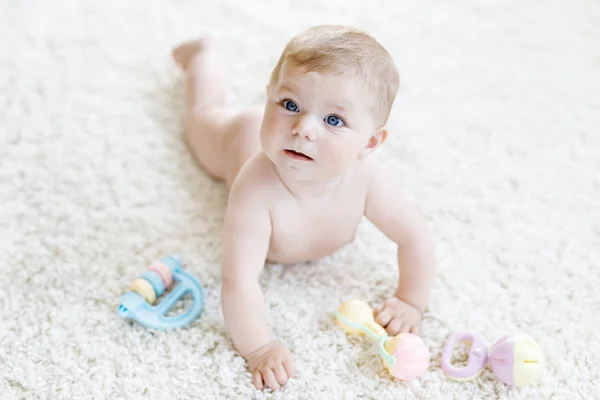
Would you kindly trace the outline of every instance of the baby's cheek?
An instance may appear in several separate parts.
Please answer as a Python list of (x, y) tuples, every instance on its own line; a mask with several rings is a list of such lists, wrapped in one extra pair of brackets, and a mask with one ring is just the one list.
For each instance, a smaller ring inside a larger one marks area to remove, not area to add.
[(261, 140), (264, 146), (265, 145), (273, 144), (276, 140), (278, 129), (278, 125), (276, 121), (272, 119), (265, 118), (262, 125), (261, 132)]
[(272, 132), (273, 124), (273, 120), (269, 115), (268, 113), (264, 115), (263, 121), (261, 127), (261, 133), (263, 136), (267, 136)]
[(336, 170), (340, 170), (345, 168), (349, 164), (353, 158), (353, 154), (352, 150), (343, 144), (339, 143), (334, 143), (330, 145), (330, 156), (331, 164)]

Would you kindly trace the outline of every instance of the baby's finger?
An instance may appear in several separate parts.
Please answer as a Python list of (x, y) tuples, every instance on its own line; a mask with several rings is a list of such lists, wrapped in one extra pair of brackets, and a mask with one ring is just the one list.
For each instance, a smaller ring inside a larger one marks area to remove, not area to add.
[(296, 368), (293, 359), (292, 359), (287, 358), (283, 360), (283, 365), (287, 373), (288, 377), (293, 378), (296, 376)]
[(259, 371), (255, 371), (252, 375), (252, 382), (255, 387), (259, 390), (263, 390), (264, 386), (263, 383), (263, 379), (261, 374)]
[(400, 330), (401, 333), (409, 333), (411, 329), (411, 325), (407, 324), (403, 324)]
[(397, 335), (401, 330), (402, 326), (403, 327), (401, 319), (395, 318), (386, 326), (386, 330), (388, 334), (388, 335), (393, 336)]
[(392, 314), (390, 310), (386, 309), (385, 309), (379, 313), (376, 318), (376, 322), (380, 325), (384, 327), (392, 320)]
[(277, 380), (272, 370), (267, 368), (262, 371), (263, 377), (265, 384), (273, 390), (277, 390), (281, 387)]
[(413, 326), (410, 332), (416, 335), (419, 335), (420, 337), (421, 332), (419, 326), (417, 325), (418, 326)]
[(288, 379), (288, 375), (282, 364), (280, 364), (274, 368), (274, 374), (276, 379), (280, 385), (284, 385), (287, 381)]
[(383, 304), (379, 304), (375, 306), (373, 310), (375, 316), (380, 313), (383, 307)]

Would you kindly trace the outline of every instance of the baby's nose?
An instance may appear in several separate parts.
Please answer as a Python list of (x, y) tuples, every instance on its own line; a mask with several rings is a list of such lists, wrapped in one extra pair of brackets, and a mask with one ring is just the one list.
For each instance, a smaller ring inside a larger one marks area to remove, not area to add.
[(309, 116), (305, 116), (303, 117), (299, 117), (296, 122), (292, 128), (292, 134), (300, 136), (308, 140), (313, 141), (316, 139), (316, 128), (313, 122)]

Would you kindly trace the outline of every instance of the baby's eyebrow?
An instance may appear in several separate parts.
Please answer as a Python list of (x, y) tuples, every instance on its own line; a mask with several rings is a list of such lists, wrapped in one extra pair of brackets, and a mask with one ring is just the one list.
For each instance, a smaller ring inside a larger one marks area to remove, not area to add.
[(352, 111), (352, 106), (345, 107), (341, 104), (333, 103), (332, 102), (331, 107), (335, 109), (341, 113), (347, 113), (351, 111)]
[(283, 91), (291, 93), (295, 93), (295, 92), (292, 87), (287, 86), (284, 84), (279, 87), (279, 91)]

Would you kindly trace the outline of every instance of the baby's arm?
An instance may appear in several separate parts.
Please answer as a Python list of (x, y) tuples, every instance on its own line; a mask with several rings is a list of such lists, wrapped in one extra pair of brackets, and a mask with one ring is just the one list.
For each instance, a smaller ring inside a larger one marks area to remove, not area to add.
[(435, 275), (435, 260), (433, 240), (424, 220), (415, 206), (408, 201), (402, 194), (398, 186), (391, 177), (389, 173), (379, 161), (373, 159), (365, 211), (365, 216), (389, 238), (398, 245), (397, 259), (399, 268), (399, 282), (395, 294), (374, 310), (377, 322), (384, 326), (390, 335), (394, 335), (400, 332), (408, 332), (419, 333), (421, 315), (427, 307), (429, 296)]
[(253, 377), (253, 383), (259, 389), (268, 386), (275, 390), (295, 374), (293, 357), (287, 348), (275, 340), (274, 335), (266, 320), (263, 294), (259, 285), (259, 276), (264, 266), (269, 247), (271, 232), (271, 221), (267, 203), (263, 197), (261, 186), (253, 185), (251, 181), (238, 180), (231, 188), (222, 234), (223, 243), (222, 268), (222, 307), (226, 326), (230, 336), (240, 354), (248, 361), (248, 365)]

